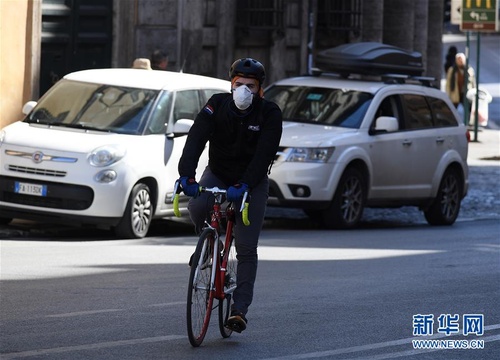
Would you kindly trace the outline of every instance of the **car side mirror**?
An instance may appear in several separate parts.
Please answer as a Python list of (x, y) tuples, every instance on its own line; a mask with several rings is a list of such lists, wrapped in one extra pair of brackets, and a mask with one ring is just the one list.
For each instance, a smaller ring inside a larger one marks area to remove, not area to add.
[(35, 101), (29, 101), (23, 106), (22, 111), (22, 112), (24, 115), (28, 115), (33, 109), (37, 104), (37, 102)]
[(170, 137), (177, 137), (185, 135), (187, 135), (190, 129), (194, 122), (193, 120), (189, 119), (180, 119), (175, 122), (175, 123), (172, 130), (168, 135)]
[(393, 132), (397, 131), (399, 128), (398, 119), (394, 117), (383, 116), (376, 118), (374, 133), (378, 133)]

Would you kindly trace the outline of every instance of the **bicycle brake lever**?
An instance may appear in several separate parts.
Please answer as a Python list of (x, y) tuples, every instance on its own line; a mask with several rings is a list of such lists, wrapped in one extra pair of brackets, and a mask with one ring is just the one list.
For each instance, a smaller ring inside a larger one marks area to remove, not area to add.
[(246, 201), (248, 196), (248, 191), (245, 191), (244, 195), (243, 196), (241, 204), (240, 211), (241, 213), (244, 210)]
[(174, 186), (173, 193), (171, 199), (172, 203), (174, 201), (175, 195), (179, 193), (180, 191), (179, 187), (180, 183), (179, 180), (176, 180)]

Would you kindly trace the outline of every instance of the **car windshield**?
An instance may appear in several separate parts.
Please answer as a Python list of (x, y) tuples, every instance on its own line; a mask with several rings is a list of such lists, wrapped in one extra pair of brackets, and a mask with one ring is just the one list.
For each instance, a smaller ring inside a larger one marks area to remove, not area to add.
[(127, 134), (139, 134), (143, 131), (146, 119), (159, 91), (118, 86), (80, 82), (63, 79), (54, 86), (47, 95), (42, 98), (34, 109), (24, 121), (30, 123), (46, 124), (50, 125)]
[(373, 97), (370, 93), (351, 90), (329, 88), (298, 86), (274, 86), (266, 90), (265, 96), (267, 100), (275, 102), (281, 109), (283, 113), (283, 120), (290, 121), (327, 125), (350, 128), (359, 128)]

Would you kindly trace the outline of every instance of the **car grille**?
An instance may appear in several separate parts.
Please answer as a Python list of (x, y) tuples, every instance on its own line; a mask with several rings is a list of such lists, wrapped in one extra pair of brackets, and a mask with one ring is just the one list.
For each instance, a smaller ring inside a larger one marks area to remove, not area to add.
[[(10, 203), (26, 205), (47, 208), (71, 210), (84, 210), (88, 208), (92, 205), (94, 197), (94, 191), (89, 187), (85, 186), (27, 179), (12, 177), (0, 176), (0, 201)], [(37, 196), (15, 193), (15, 181), (43, 185), (47, 186), (47, 196)]]
[(45, 169), (41, 169), (21, 166), (11, 165), (9, 165), (8, 168), (9, 171), (17, 172), (21, 173), (39, 175), (45, 176), (60, 177), (65, 177), (67, 173), (66, 171), (61, 171)]

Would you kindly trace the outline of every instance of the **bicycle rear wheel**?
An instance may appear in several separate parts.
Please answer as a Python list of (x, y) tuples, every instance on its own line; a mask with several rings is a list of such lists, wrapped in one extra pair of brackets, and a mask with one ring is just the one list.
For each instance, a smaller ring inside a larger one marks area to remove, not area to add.
[(189, 280), (187, 298), (187, 327), (189, 340), (192, 346), (197, 347), (201, 345), (206, 334), (210, 320), (213, 305), (214, 293), (210, 288), (212, 271), (212, 266), (214, 266), (213, 255), (214, 231), (210, 229), (205, 229), (200, 236), (195, 252), (193, 256)]
[(225, 298), (219, 301), (219, 327), (222, 337), (227, 338), (232, 334), (232, 330), (225, 327), (225, 325), (230, 314), (231, 308), (231, 304), (232, 294), (236, 287), (237, 264), (235, 242), (234, 237), (232, 237), (228, 251), (228, 259), (226, 268), (227, 270), (225, 275), (224, 288)]

